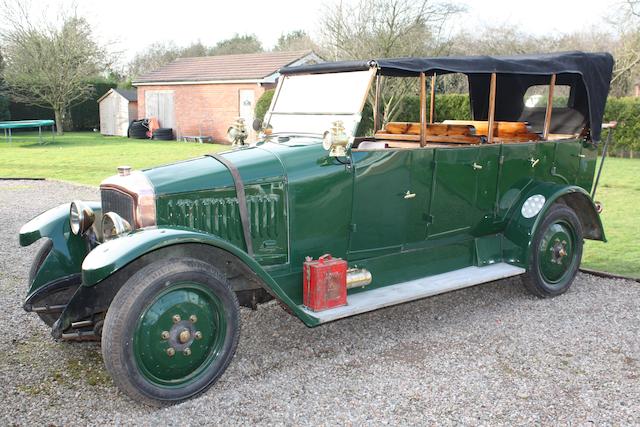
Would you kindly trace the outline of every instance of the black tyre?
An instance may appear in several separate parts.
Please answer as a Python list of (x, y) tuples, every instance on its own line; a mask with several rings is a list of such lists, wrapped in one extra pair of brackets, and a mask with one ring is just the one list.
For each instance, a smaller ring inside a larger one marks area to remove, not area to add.
[(173, 132), (172, 128), (157, 128), (153, 133), (153, 139), (158, 140), (173, 140)]
[(172, 404), (197, 396), (211, 387), (227, 368), (235, 352), (238, 342), (240, 330), (238, 301), (223, 274), (209, 264), (190, 258), (177, 258), (157, 261), (140, 270), (125, 283), (114, 299), (107, 313), (102, 334), (102, 352), (106, 368), (119, 388), (133, 399), (155, 406)]
[(572, 209), (564, 205), (558, 204), (551, 207), (536, 231), (532, 243), (528, 272), (523, 276), (523, 283), (528, 290), (535, 295), (543, 298), (557, 296), (567, 291), (573, 283), (581, 261), (583, 246), (583, 230), (580, 220)]
[(148, 121), (145, 119), (141, 120), (136, 120), (131, 122), (128, 131), (128, 136), (131, 138), (140, 139), (144, 139), (148, 138), (147, 134), (148, 128)]

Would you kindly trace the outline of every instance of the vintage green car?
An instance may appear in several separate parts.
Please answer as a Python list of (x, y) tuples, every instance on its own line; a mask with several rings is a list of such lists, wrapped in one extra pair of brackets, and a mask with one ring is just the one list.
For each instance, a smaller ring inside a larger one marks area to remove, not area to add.
[[(262, 124), (260, 141), (252, 146), (141, 171), (124, 167), (101, 184), (99, 202), (75, 201), (44, 212), (22, 227), (19, 240), (23, 247), (45, 238), (29, 275), (29, 290), (23, 309), (37, 313), (52, 328), (55, 339), (101, 339), (104, 362), (115, 383), (132, 398), (154, 405), (172, 404), (204, 392), (221, 376), (233, 357), (240, 336), (239, 306), (251, 307), (274, 298), (309, 327), (377, 309), (520, 274), (527, 289), (541, 298), (562, 294), (570, 287), (580, 263), (584, 238), (605, 241), (598, 207), (591, 195), (613, 62), (609, 53), (570, 53), (501, 57), (410, 58), (324, 63), (282, 69), (272, 103)], [(303, 264), (328, 253), (348, 264), (347, 276), (336, 283), (347, 288), (346, 304), (320, 311), (303, 304)], [(380, 107), (385, 85), (393, 79), (410, 79), (421, 96), (419, 122), (386, 122)], [(463, 77), (468, 85), (472, 120), (434, 120), (437, 79), (455, 73)], [(361, 123), (368, 96), (372, 106), (369, 129)]]

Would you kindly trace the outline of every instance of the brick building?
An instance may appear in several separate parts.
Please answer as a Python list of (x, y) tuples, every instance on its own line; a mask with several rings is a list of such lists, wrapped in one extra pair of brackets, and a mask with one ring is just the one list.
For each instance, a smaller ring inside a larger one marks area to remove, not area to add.
[(137, 88), (138, 110), (138, 118), (158, 117), (161, 127), (173, 128), (175, 137), (179, 139), (185, 136), (211, 136), (216, 142), (226, 142), (226, 133), (229, 126), (237, 117), (243, 117), (250, 128), (253, 121), (255, 103), (265, 91), (274, 87), (279, 75), (277, 71), (284, 66), (308, 64), (322, 61), (313, 51), (293, 51), (186, 58), (180, 58), (171, 63), (138, 78), (132, 84)]

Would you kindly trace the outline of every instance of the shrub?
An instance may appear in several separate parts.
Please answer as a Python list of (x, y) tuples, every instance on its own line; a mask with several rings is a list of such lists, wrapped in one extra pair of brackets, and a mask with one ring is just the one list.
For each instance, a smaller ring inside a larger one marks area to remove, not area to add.
[[(613, 132), (613, 143), (610, 149), (629, 151), (640, 151), (640, 98), (630, 97), (623, 97), (619, 98), (609, 97), (605, 109), (604, 122), (613, 121), (617, 121), (618, 125)], [(603, 134), (603, 138), (606, 137), (606, 130)]]
[(272, 89), (264, 92), (261, 96), (256, 103), (254, 111), (256, 120), (257, 119), (263, 120), (265, 115), (269, 108), (275, 91), (276, 90)]
[[(434, 121), (451, 120), (471, 120), (471, 114), (469, 96), (465, 94), (444, 94), (440, 95), (436, 95), (435, 110), (435, 116)], [(420, 109), (419, 96), (410, 95), (405, 97), (402, 101), (397, 114), (389, 121), (400, 122), (420, 122)], [(362, 114), (362, 120), (356, 136), (363, 136), (370, 135), (373, 127), (373, 115), (371, 106), (367, 102)], [(430, 99), (427, 99), (427, 116), (430, 106)]]
[[(462, 94), (444, 94), (435, 96), (435, 116), (434, 121), (451, 120), (471, 120), (470, 102), (468, 95)], [(420, 122), (420, 113), (419, 96), (408, 96), (403, 101), (398, 115), (392, 121)], [(430, 99), (427, 99), (427, 116), (430, 106)]]

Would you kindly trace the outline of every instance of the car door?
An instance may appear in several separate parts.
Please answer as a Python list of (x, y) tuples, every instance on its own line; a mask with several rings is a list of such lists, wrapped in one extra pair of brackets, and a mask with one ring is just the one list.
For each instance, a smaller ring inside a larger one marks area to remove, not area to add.
[(510, 209), (520, 198), (521, 193), (530, 183), (540, 165), (544, 163), (544, 152), (537, 149), (536, 143), (515, 143), (513, 144), (502, 144), (499, 177), (497, 188), (496, 209), (496, 219), (501, 220), (505, 219)]
[(429, 206), (431, 201), (431, 197), (433, 178), (434, 150), (429, 148), (411, 150), (410, 177), (409, 194), (405, 194), (406, 223), (404, 244), (405, 248), (409, 248), (420, 247), (427, 237), (427, 230), (430, 218), (429, 213)]
[(353, 202), (349, 249), (349, 259), (359, 259), (401, 251), (404, 242), (407, 228), (407, 206), (411, 204), (411, 150), (387, 150), (357, 151), (352, 151), (353, 184)]
[(571, 184), (575, 184), (579, 173), (582, 151), (582, 143), (578, 140), (571, 140), (567, 141), (560, 141), (556, 142), (554, 165), (554, 174), (557, 182)]
[(479, 213), (476, 206), (477, 194), (477, 175), (484, 167), (477, 162), (479, 152), (477, 147), (465, 147), (461, 148), (439, 148), (435, 150), (435, 166), (433, 189), (430, 207), (430, 223), (428, 229), (428, 239), (443, 237), (451, 234), (468, 233), (478, 219)]

